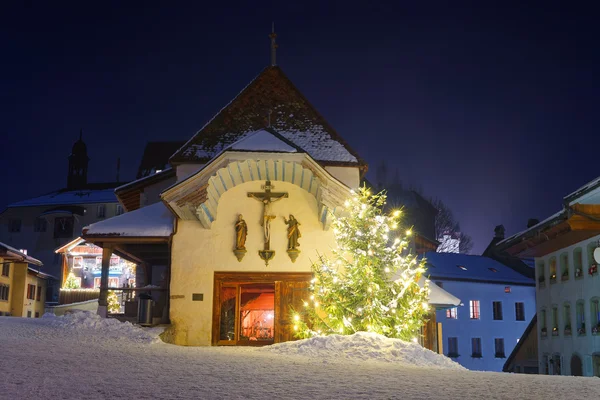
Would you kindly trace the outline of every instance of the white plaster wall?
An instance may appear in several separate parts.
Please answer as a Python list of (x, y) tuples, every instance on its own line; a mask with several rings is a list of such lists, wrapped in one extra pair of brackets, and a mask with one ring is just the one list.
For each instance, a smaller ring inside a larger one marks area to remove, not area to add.
[[(536, 290), (538, 321), (538, 356), (540, 364), (540, 371), (543, 371), (542, 360), (544, 355), (560, 354), (563, 358), (562, 375), (570, 375), (570, 359), (575, 352), (582, 358), (584, 375), (592, 376), (592, 354), (600, 352), (600, 335), (595, 336), (591, 335), (591, 297), (600, 296), (600, 275), (592, 276), (588, 275), (588, 268), (594, 261), (588, 258), (587, 248), (590, 243), (597, 243), (600, 238), (599, 235), (536, 259)], [(584, 301), (584, 314), (586, 325), (586, 336), (578, 336), (576, 329), (576, 303), (579, 299)], [(583, 277), (575, 280), (574, 271), (574, 250), (579, 247), (582, 249), (582, 261)], [(566, 324), (563, 307), (565, 302), (569, 302), (571, 309), (571, 318), (572, 336), (564, 336), (564, 328)], [(565, 281), (561, 280), (560, 254), (568, 252), (569, 274), (569, 280)], [(553, 284), (549, 284), (549, 262), (552, 257), (556, 257), (557, 263), (557, 281)], [(552, 308), (554, 304), (558, 307), (558, 320), (559, 336), (552, 336)], [(541, 328), (540, 313), (541, 309), (546, 309), (546, 325), (548, 332), (547, 337), (541, 338)], [(545, 287), (541, 287), (538, 280), (540, 272), (537, 266), (540, 261), (544, 261), (545, 269)]]
[[(263, 229), (260, 224), (263, 217), (263, 204), (247, 196), (247, 192), (262, 192), (262, 181), (243, 183), (229, 190), (220, 197), (217, 212), (217, 218), (213, 223), (211, 229), (204, 229), (198, 221), (178, 221), (177, 231), (173, 238), (172, 247), (172, 261), (170, 318), (174, 328), (174, 343), (185, 345), (210, 345), (212, 332), (213, 296), (214, 271), (254, 272), (310, 272), (311, 262), (317, 259), (317, 252), (327, 255), (336, 244), (332, 230), (324, 231), (322, 225), (318, 220), (317, 203), (314, 197), (306, 191), (293, 184), (279, 181), (273, 181), (274, 192), (289, 192), (289, 198), (273, 203), (270, 213), (277, 218), (271, 222), (271, 249), (277, 251), (274, 259), (270, 261), (268, 268), (258, 255), (258, 250), (263, 249)], [(282, 217), (288, 217), (291, 212), (300, 223), (300, 231), (302, 236), (299, 240), (301, 253), (295, 263), (291, 262), (286, 252), (287, 244), (287, 228)], [(238, 262), (233, 252), (235, 244), (235, 221), (241, 212), (248, 226), (248, 235), (246, 243), (247, 253), (242, 261)], [(204, 293), (204, 301), (192, 301), (192, 293)]]
[(360, 185), (360, 172), (358, 168), (354, 167), (344, 167), (330, 166), (326, 166), (325, 169), (327, 171), (337, 179), (349, 187), (356, 190)]

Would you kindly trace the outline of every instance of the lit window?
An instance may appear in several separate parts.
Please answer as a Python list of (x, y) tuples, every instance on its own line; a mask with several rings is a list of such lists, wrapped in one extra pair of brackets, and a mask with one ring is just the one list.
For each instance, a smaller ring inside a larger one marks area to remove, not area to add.
[(480, 301), (478, 300), (471, 300), (470, 303), (470, 319), (480, 319)]
[(502, 302), (498, 301), (494, 301), (493, 304), (493, 319), (496, 320), (503, 320), (502, 306)]
[(553, 307), (552, 310), (552, 334), (553, 336), (557, 336), (559, 335), (558, 328), (558, 309), (557, 307)]
[(448, 319), (457, 319), (457, 309), (455, 306), (454, 308), (450, 308), (446, 310), (446, 315)]
[(552, 257), (549, 262), (550, 283), (555, 283), (556, 281), (557, 276), (556, 267), (556, 257)]

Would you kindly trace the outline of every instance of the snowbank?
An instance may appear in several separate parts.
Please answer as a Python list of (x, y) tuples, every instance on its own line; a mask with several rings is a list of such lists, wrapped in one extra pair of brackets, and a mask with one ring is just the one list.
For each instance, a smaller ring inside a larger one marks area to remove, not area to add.
[(78, 333), (86, 334), (90, 331), (94, 331), (101, 334), (101, 338), (121, 339), (141, 343), (154, 343), (160, 341), (159, 335), (165, 328), (142, 328), (134, 325), (129, 322), (122, 322), (113, 318), (102, 318), (94, 312), (90, 311), (76, 310), (67, 313), (63, 316), (59, 316), (49, 313), (44, 314), (42, 318), (48, 321), (49, 325), (72, 331), (71, 334)]
[(286, 342), (262, 348), (261, 351), (285, 355), (298, 355), (312, 358), (335, 361), (337, 359), (346, 361), (351, 360), (380, 361), (410, 366), (441, 368), (445, 369), (464, 370), (462, 366), (448, 358), (424, 348), (417, 343), (407, 342), (397, 339), (391, 339), (378, 334), (365, 332), (359, 332), (348, 336), (336, 335), (324, 336), (290, 342)]

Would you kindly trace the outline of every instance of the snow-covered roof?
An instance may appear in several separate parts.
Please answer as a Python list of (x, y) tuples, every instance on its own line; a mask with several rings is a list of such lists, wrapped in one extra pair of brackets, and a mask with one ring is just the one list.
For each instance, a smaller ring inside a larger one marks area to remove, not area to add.
[(564, 197), (565, 200), (570, 199), (574, 197), (578, 197), (580, 195), (584, 194), (590, 190), (598, 186), (600, 186), (600, 177), (598, 177), (593, 180), (578, 188), (578, 189)]
[(501, 245), (502, 244), (512, 240), (531, 231), (534, 231), (560, 217), (566, 213), (564, 209), (555, 213), (549, 217), (538, 223), (524, 230), (510, 236), (498, 242), (497, 245)]
[(236, 151), (255, 151), (278, 152), (282, 152), (293, 153), (298, 152), (297, 148), (283, 138), (279, 137), (274, 133), (263, 129), (243, 135), (241, 139), (231, 145), (229, 149)]
[(0, 256), (6, 259), (15, 260), (25, 262), (39, 266), (42, 266), (43, 264), (41, 261), (34, 258), (21, 251), (14, 248), (4, 243), (0, 242)]
[(57, 191), (41, 196), (16, 202), (9, 205), (8, 207), (18, 207), (39, 206), (60, 205), (79, 204), (102, 203), (117, 203), (118, 201), (114, 193), (114, 189), (93, 190), (85, 190)]
[(430, 274), (431, 279), (447, 279), (463, 281), (473, 281), (507, 283), (533, 285), (535, 280), (528, 278), (499, 262), (493, 259), (483, 256), (452, 253), (447, 253), (427, 252), (424, 256), (427, 261), (428, 274)]
[(180, 164), (188, 162), (205, 162), (232, 145), (246, 134), (260, 130), (269, 125), (284, 137), (310, 154), (313, 159), (325, 164), (346, 164), (360, 166), (366, 165), (348, 145), (306, 99), (302, 94), (284, 74), (279, 67), (273, 66), (265, 69), (226, 106), (171, 157), (171, 163)]
[(58, 280), (58, 278), (53, 275), (52, 275), (42, 272), (38, 269), (33, 268), (30, 266), (28, 266), (28, 271), (36, 275), (40, 278), (45, 279), (49, 279)]
[[(428, 300), (429, 304), (437, 308), (440, 308), (457, 306), (461, 303), (460, 299), (451, 294), (445, 290), (434, 284), (430, 283), (429, 286), (430, 291)], [(425, 279), (423, 276), (418, 283), (421, 287), (424, 285)]]
[(161, 201), (139, 209), (116, 216), (90, 225), (83, 228), (83, 233), (84, 237), (110, 236), (115, 237), (139, 237), (168, 238), (173, 232), (174, 216)]

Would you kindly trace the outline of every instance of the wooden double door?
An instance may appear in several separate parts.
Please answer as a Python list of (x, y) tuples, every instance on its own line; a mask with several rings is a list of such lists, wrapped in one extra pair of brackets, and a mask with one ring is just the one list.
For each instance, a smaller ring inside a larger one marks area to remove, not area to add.
[(225, 272), (215, 273), (214, 280), (212, 345), (264, 345), (293, 340), (294, 335), (291, 309), (303, 308), (303, 301), (308, 299), (309, 295), (308, 291), (311, 273), (258, 273)]

